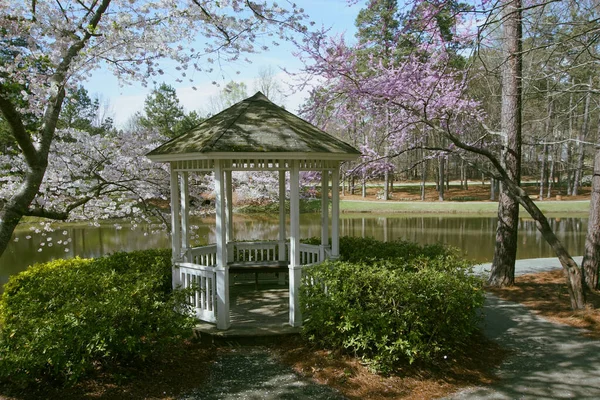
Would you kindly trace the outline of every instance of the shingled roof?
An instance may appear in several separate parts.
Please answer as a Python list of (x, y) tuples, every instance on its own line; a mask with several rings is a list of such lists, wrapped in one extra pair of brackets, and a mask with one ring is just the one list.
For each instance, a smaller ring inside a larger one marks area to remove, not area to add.
[(237, 157), (242, 154), (267, 155), (264, 153), (274, 153), (287, 158), (300, 158), (308, 155), (312, 158), (321, 154), (323, 158), (340, 160), (355, 159), (360, 153), (357, 149), (339, 139), (334, 137), (273, 103), (260, 92), (208, 119), (189, 131), (165, 143), (146, 155), (154, 161), (170, 161), (176, 159), (197, 159)]

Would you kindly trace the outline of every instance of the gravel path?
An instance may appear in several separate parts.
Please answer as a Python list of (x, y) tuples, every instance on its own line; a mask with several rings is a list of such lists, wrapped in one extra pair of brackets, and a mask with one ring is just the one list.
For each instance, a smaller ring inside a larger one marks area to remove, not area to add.
[(533, 314), (520, 304), (504, 301), (494, 296), (488, 295), (485, 308), (486, 335), (514, 353), (496, 371), (501, 381), (491, 386), (471, 388), (450, 397), (452, 399), (600, 399), (600, 341), (585, 338), (578, 329), (565, 325), (551, 322)]
[(252, 400), (256, 399), (277, 400), (313, 399), (318, 400), (340, 400), (345, 398), (331, 388), (311, 382), (300, 377), (288, 367), (282, 365), (273, 359), (265, 348), (257, 347), (241, 347), (220, 355), (212, 366), (209, 380), (205, 386), (180, 399), (183, 400)]

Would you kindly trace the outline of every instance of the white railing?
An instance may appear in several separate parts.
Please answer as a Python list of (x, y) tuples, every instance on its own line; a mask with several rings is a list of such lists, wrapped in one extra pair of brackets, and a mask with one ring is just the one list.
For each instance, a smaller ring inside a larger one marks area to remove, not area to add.
[(186, 261), (195, 264), (203, 266), (215, 266), (217, 263), (217, 250), (216, 245), (209, 245), (188, 249), (186, 256)]
[[(285, 261), (289, 260), (289, 244), (287, 241), (283, 243), (276, 241), (255, 241), (251, 242), (231, 242), (228, 244), (229, 260), (235, 262), (270, 261)], [(186, 261), (193, 264), (204, 266), (214, 266), (217, 264), (216, 259), (216, 245), (207, 245), (188, 249), (186, 256)], [(300, 244), (300, 265), (312, 265), (321, 262), (329, 256), (330, 248), (317, 245)], [(280, 250), (284, 251), (285, 258), (280, 260), (279, 256)]]
[(317, 245), (300, 244), (299, 251), (300, 249), (300, 265), (304, 266), (316, 264), (323, 261), (321, 255), (323, 254), (321, 250), (321, 246)]
[[(254, 242), (239, 242), (231, 243), (233, 248), (233, 255), (230, 259), (234, 262), (239, 262), (246, 261), (244, 262), (259, 261), (280, 261), (279, 256), (280, 242), (276, 241), (256, 241)], [(285, 257), (283, 261), (288, 260), (288, 246), (285, 242), (284, 253)]]
[(178, 268), (178, 276), (181, 287), (185, 289), (193, 287), (193, 291), (189, 298), (189, 302), (194, 309), (197, 318), (204, 321), (216, 323), (217, 294), (216, 289), (216, 272), (214, 267), (199, 265), (192, 263), (176, 263), (174, 268)]
[[(210, 245), (188, 249), (185, 256), (186, 262), (175, 263), (173, 277), (175, 282), (183, 288), (193, 288), (189, 301), (195, 312), (197, 318), (204, 321), (216, 323), (217, 319), (217, 300), (216, 245)], [(270, 241), (257, 241), (255, 242), (233, 242), (228, 244), (229, 260), (235, 262), (280, 261), (279, 255), (282, 251), (285, 261), (289, 260), (289, 246), (288, 242)], [(316, 264), (324, 260), (328, 249), (318, 245), (300, 244), (299, 250), (300, 254), (300, 265), (305, 266)]]

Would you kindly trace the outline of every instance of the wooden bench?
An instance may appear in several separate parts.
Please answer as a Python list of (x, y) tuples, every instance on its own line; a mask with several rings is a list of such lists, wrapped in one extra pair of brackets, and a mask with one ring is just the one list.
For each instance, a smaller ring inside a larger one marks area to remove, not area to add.
[(289, 261), (248, 261), (246, 262), (231, 262), (227, 264), (229, 268), (230, 273), (255, 273), (255, 287), (258, 288), (258, 273), (264, 273), (287, 272), (289, 269)]

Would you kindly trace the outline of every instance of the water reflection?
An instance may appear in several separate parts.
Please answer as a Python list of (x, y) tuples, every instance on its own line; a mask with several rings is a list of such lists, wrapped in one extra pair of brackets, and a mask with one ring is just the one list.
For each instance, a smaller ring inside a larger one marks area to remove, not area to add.
[[(495, 242), (495, 232), (497, 220), (495, 217), (474, 217), (428, 216), (394, 217), (375, 217), (369, 216), (363, 217), (341, 218), (341, 230), (344, 235), (370, 237), (385, 241), (398, 240), (408, 240), (423, 244), (430, 244), (441, 243), (459, 248), (470, 259), (480, 262), (491, 261)], [(572, 255), (582, 255), (587, 231), (587, 218), (571, 217), (563, 218), (549, 218), (550, 224), (557, 235)], [(549, 257), (555, 256), (553, 251), (536, 228), (535, 221), (523, 217), (519, 224), (519, 244), (517, 255), (518, 259)]]
[[(165, 233), (156, 234), (151, 226), (132, 226), (123, 225), (122, 229), (115, 229), (114, 225), (94, 226), (66, 226), (44, 236), (32, 233), (26, 226), (15, 233), (17, 241), (13, 241), (0, 259), (0, 284), (5, 283), (10, 275), (25, 269), (27, 265), (63, 257), (95, 257), (116, 251), (152, 248), (165, 248), (170, 246), (169, 238)], [(424, 244), (442, 243), (460, 248), (468, 258), (480, 262), (491, 261), (495, 239), (496, 217), (441, 215), (426, 215), (386, 216), (367, 214), (355, 215), (342, 215), (339, 228), (342, 235), (370, 237), (385, 241), (398, 240), (409, 240)], [(278, 239), (278, 221), (276, 216), (257, 215), (251, 217), (238, 215), (234, 219), (235, 238), (239, 240), (268, 239)], [(582, 255), (587, 228), (587, 217), (559, 217), (548, 220), (554, 230), (572, 255)], [(555, 255), (537, 230), (533, 219), (522, 218), (519, 225), (519, 241), (518, 258), (550, 257)], [(195, 244), (201, 245), (215, 242), (214, 217), (192, 221), (197, 226)], [(303, 214), (300, 221), (302, 237), (320, 236), (321, 228), (320, 214)]]

